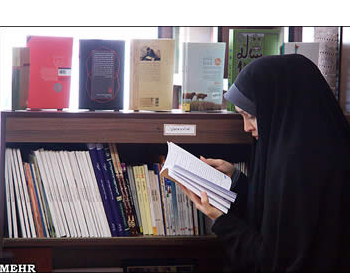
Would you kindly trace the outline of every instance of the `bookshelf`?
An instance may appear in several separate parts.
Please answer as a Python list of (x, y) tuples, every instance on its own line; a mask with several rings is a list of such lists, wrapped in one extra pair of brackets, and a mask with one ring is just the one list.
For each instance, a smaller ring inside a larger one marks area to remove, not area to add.
[[(156, 151), (166, 154), (167, 149), (166, 142), (170, 141), (184, 145), (193, 152), (211, 157), (231, 157), (234, 153), (237, 161), (247, 158), (250, 152), (251, 137), (243, 131), (243, 122), (240, 115), (228, 112), (218, 113), (147, 112), (111, 112), (103, 111), (99, 112), (31, 111), (2, 111), (1, 115), (0, 198), (0, 215), (0, 254), (12, 255), (14, 263), (35, 263), (37, 271), (49, 272), (55, 269), (97, 267), (120, 267), (131, 261), (157, 261), (157, 263), (192, 263), (196, 272), (221, 272), (225, 264), (225, 259), (223, 251), (215, 235), (199, 236), (168, 236), (163, 237), (149, 236), (110, 238), (72, 238), (12, 239), (4, 238), (4, 224), (5, 206), (4, 195), (5, 181), (4, 172), (5, 150), (6, 146), (16, 146), (30, 149), (38, 145), (75, 144), (82, 144), (90, 142), (106, 143), (110, 142), (117, 143), (121, 152), (121, 159), (126, 162), (142, 159), (146, 161), (150, 158), (149, 154)], [(196, 127), (195, 135), (164, 135), (164, 124), (189, 125)]]

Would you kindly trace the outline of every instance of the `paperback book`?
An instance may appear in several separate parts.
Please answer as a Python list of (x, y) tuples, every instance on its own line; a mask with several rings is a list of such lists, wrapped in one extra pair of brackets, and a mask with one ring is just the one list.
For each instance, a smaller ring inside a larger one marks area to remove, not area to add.
[(26, 110), (28, 103), (29, 80), (30, 58), (30, 49), (27, 47), (15, 47), (12, 51), (13, 58), (12, 63), (12, 110)]
[(28, 101), (28, 108), (33, 109), (61, 109), (69, 107), (70, 86), (73, 38), (69, 37), (56, 37), (30, 36), (27, 39), (27, 45), (30, 49), (30, 75)]
[(224, 62), (226, 43), (183, 43), (183, 75), (182, 104), (182, 111), (198, 111), (221, 110), (223, 97)]
[(175, 40), (171, 39), (162, 39), (148, 40), (136, 39), (131, 41), (130, 80), (130, 109), (135, 110), (150, 110), (155, 111), (168, 110), (172, 110), (173, 90), (174, 58), (175, 56)]
[(119, 110), (123, 109), (124, 79), (124, 67), (125, 45), (125, 41), (113, 40), (80, 40), (79, 61), (79, 109), (102, 110)]
[[(273, 29), (229, 29), (229, 46), (228, 79), (228, 87), (231, 87), (240, 71), (248, 64), (252, 61), (260, 57), (270, 55), (279, 55), (279, 30)], [(234, 106), (228, 102), (227, 105), (227, 111), (235, 111)]]
[(223, 173), (210, 166), (182, 148), (172, 142), (168, 142), (168, 153), (165, 162), (161, 171), (162, 176), (182, 185), (190, 190), (197, 195), (200, 196), (201, 191), (205, 191), (207, 194), (209, 199), (209, 203), (223, 212), (227, 213), (231, 203), (235, 201), (236, 197), (236, 194), (230, 190), (231, 184), (231, 179)]

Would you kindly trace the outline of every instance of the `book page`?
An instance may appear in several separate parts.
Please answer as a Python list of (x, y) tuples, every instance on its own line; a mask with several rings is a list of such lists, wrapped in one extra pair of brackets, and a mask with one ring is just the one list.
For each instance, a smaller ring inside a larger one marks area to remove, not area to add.
[(205, 182), (209, 184), (214, 184), (223, 188), (230, 191), (231, 180), (228, 176), (212, 167), (199, 159), (185, 150), (175, 144), (171, 142), (168, 142), (168, 154), (162, 171), (166, 168), (172, 168), (176, 165), (186, 169), (187, 171), (192, 172), (194, 176), (198, 176), (199, 182)]

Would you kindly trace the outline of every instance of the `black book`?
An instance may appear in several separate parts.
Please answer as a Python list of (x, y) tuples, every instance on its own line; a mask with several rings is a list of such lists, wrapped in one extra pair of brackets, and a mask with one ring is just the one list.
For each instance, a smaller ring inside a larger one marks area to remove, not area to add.
[(113, 40), (80, 40), (79, 61), (79, 109), (102, 110), (118, 110), (123, 109), (124, 79), (124, 69), (125, 41)]

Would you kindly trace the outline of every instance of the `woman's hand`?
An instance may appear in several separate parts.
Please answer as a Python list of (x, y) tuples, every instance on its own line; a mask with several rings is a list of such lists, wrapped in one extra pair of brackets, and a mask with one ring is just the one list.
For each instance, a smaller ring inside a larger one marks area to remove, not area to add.
[(211, 166), (227, 175), (231, 178), (232, 175), (235, 169), (234, 170), (234, 165), (228, 162), (221, 159), (215, 159), (209, 158), (207, 159), (201, 156), (200, 155), (200, 159), (204, 162)]
[(221, 211), (209, 204), (209, 200), (206, 192), (202, 191), (201, 194), (201, 198), (200, 198), (195, 194), (182, 185), (178, 183), (184, 192), (190, 199), (195, 205), (197, 209), (204, 213), (206, 215), (211, 219), (214, 220), (223, 214), (223, 212)]

